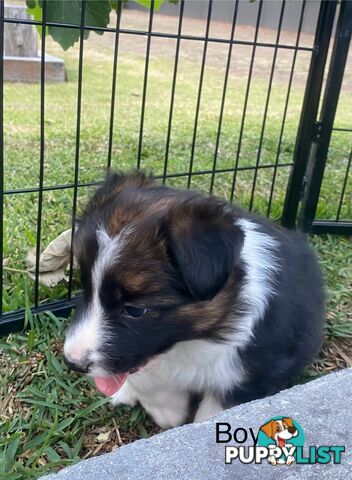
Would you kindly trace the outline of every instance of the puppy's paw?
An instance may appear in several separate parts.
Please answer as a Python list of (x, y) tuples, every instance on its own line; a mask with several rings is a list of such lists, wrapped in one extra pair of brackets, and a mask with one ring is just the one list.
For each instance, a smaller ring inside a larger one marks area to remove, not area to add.
[(268, 462), (273, 465), (276, 465), (277, 462), (275, 457), (273, 456), (269, 456), (268, 458)]
[(288, 456), (286, 462), (287, 465), (290, 465), (295, 462), (295, 460), (294, 456)]
[(185, 412), (176, 411), (169, 408), (160, 408), (146, 407), (147, 412), (151, 415), (156, 423), (163, 429), (173, 428), (182, 425), (185, 421)]
[(128, 383), (128, 381), (126, 381), (122, 387), (112, 396), (111, 402), (114, 406), (119, 405), (127, 405), (132, 407), (136, 405), (137, 401), (138, 400), (136, 395), (132, 388)]

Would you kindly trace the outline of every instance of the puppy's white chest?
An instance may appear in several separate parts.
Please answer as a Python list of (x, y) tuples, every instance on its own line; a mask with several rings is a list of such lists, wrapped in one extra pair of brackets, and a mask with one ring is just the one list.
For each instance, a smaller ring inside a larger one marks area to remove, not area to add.
[(138, 401), (143, 407), (153, 418), (160, 427), (164, 428), (175, 427), (185, 422), (187, 415), (189, 400), (189, 393), (176, 387), (170, 382), (159, 376), (154, 372), (145, 370), (136, 374), (131, 375), (120, 390), (113, 396), (112, 403), (116, 405), (123, 404), (134, 406)]
[[(187, 418), (191, 392), (203, 392), (204, 397), (196, 414), (196, 421), (201, 421), (223, 409), (212, 392), (223, 392), (242, 381), (243, 375), (240, 362), (236, 355), (236, 349), (231, 345), (231, 351), (227, 345), (198, 341), (181, 342), (165, 354), (158, 357), (149, 363), (140, 371), (129, 376), (123, 387), (113, 397), (113, 404), (127, 404), (132, 406), (139, 402), (162, 428), (177, 426), (185, 422)], [(234, 362), (238, 364), (234, 370)]]
[(237, 349), (234, 343), (229, 344), (212, 342), (205, 340), (194, 340), (177, 343), (170, 351), (156, 359), (154, 367), (156, 375), (171, 383), (181, 389), (194, 392), (199, 392), (203, 393), (209, 391), (223, 393), (234, 387), (242, 382), (244, 378), (244, 373), (241, 361), (238, 355)]

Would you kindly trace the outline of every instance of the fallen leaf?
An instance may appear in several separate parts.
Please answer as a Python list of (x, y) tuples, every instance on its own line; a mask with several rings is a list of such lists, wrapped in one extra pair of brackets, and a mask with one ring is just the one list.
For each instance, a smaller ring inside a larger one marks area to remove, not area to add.
[(111, 437), (111, 431), (107, 431), (109, 432), (103, 432), (99, 434), (96, 438), (96, 441), (99, 443), (105, 443), (109, 441)]

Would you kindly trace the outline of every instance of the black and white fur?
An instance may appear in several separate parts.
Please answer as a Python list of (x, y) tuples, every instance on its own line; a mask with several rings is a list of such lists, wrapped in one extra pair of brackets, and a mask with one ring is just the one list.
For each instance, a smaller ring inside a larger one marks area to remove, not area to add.
[[(286, 387), (313, 357), (320, 346), (324, 313), (322, 280), (317, 262), (303, 235), (286, 230), (263, 218), (197, 193), (180, 191), (156, 185), (141, 174), (128, 175), (111, 175), (90, 202), (78, 228), (76, 252), (81, 267), (84, 292), (83, 302), (67, 334), (64, 349), (65, 357), (70, 366), (94, 376), (130, 372), (126, 382), (112, 398), (114, 404), (135, 405), (138, 401), (162, 428), (183, 424), (189, 419), (191, 400), (198, 397), (194, 421), (201, 421), (228, 407), (272, 394)], [(133, 284), (134, 270), (147, 277), (154, 290), (146, 295), (144, 291), (136, 293)], [(131, 319), (124, 305), (147, 305), (147, 314)], [(121, 277), (130, 267), (133, 272), (127, 280)]]

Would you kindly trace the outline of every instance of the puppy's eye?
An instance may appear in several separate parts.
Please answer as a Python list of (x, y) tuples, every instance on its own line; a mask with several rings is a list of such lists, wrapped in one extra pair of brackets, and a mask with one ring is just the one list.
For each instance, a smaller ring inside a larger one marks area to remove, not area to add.
[(140, 307), (128, 305), (125, 305), (123, 312), (123, 315), (135, 318), (138, 318), (143, 316), (148, 312), (148, 308), (144, 307)]

